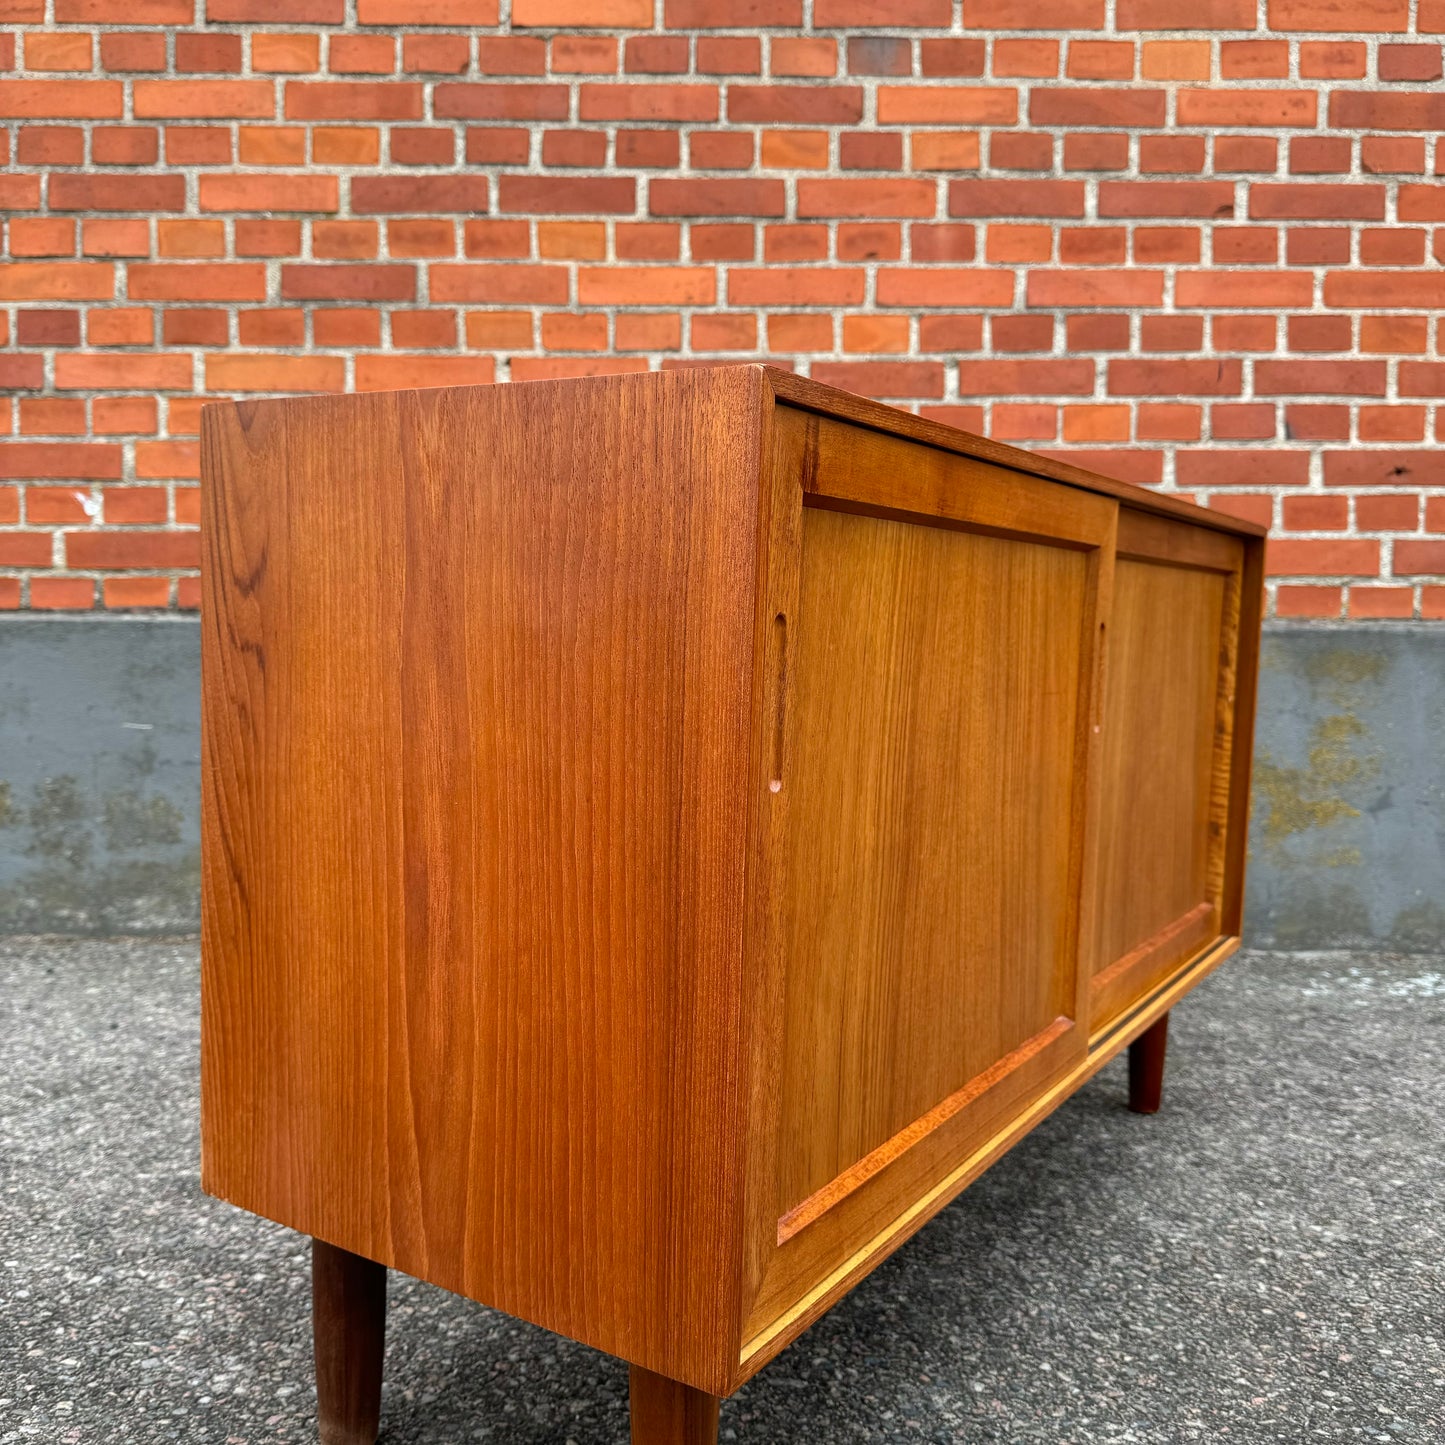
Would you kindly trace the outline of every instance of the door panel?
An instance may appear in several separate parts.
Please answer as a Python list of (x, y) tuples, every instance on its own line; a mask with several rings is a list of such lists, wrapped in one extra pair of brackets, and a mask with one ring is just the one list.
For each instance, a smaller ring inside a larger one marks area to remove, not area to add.
[(1107, 604), (1117, 506), (1112, 500), (783, 406), (774, 419), (765, 614), (772, 624), (762, 707), (771, 763), (759, 771), (755, 909), (760, 973), (749, 1167), (744, 1366), (801, 1324), (860, 1262), (888, 1249), (963, 1185), (958, 1172), (1085, 1055), (1089, 965), (1082, 960), (1088, 762), (1094, 746), (1102, 613)]
[(1083, 552), (805, 506), (793, 690), (797, 743), (787, 778), (791, 789), (787, 898), (789, 942), (778, 1204), (785, 1214), (1073, 1009), (1073, 959), (1066, 955), (1071, 772), (1087, 566)]
[(1142, 523), (1122, 518), (1105, 675), (1103, 738), (1099, 762), (1099, 887), (1091, 1025), (1096, 1031), (1146, 994), (1179, 965), (1219, 935), (1223, 812), (1228, 790), (1228, 745), (1242, 547), (1235, 539), (1153, 517)]

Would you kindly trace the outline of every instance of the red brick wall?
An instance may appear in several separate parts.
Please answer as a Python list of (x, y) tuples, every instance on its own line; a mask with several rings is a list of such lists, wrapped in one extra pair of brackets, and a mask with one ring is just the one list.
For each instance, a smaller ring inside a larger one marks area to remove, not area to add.
[(1444, 0), (969, 0), (510, 0), (290, 0), (0, 0), (0, 140), (6, 257), (0, 276), (4, 442), (0, 446), (0, 606), (46, 608), (195, 606), (197, 407), (210, 396), (530, 378), (760, 357), (1274, 525), (1272, 605), (1283, 616), (1445, 617), (1444, 358)]

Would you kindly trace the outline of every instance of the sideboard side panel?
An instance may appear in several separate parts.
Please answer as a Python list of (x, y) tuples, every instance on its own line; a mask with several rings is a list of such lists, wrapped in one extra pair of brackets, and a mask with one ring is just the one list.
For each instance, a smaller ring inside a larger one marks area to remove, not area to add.
[(260, 403), (210, 409), (205, 420), (203, 1170), (207, 1190), (306, 1232), (702, 1388), (720, 1393), (736, 1360), (743, 859), (753, 660), (761, 370), (741, 370)]

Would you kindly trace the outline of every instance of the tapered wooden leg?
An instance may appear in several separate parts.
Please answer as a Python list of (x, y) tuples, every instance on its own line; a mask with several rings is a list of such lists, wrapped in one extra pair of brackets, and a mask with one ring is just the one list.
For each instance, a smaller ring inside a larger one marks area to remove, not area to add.
[(717, 1445), (720, 1400), (715, 1396), (633, 1365), (630, 1370), (631, 1445)]
[(386, 1301), (386, 1267), (315, 1239), (312, 1246), (313, 1328), (320, 1440), (326, 1445), (374, 1445), (379, 1426)]
[(1143, 1114), (1154, 1114), (1160, 1109), (1166, 1054), (1169, 1015), (1167, 1011), (1148, 1029), (1130, 1044), (1128, 1062), (1129, 1084), (1129, 1107), (1131, 1111)]

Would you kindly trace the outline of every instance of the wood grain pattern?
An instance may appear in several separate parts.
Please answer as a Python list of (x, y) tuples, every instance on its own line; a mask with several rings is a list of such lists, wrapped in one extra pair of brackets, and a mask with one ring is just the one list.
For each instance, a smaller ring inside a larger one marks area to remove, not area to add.
[(1216, 756), (1215, 738), (1227, 580), (1223, 573), (1123, 557), (1117, 563), (1106, 675), (1101, 769), (1101, 850), (1095, 955), (1097, 975), (1092, 1023), (1096, 1027), (1218, 933), (1217, 898), (1210, 897), (1210, 815)]
[(632, 1445), (716, 1445), (719, 1425), (719, 1398), (633, 1365), (629, 1377), (630, 1436)]
[(999, 1123), (998, 1128), (929, 1187), (918, 1190), (849, 1254), (841, 1256), (835, 1268), (768, 1324), (745, 1340), (738, 1379), (739, 1385), (775, 1358), (850, 1289), (916, 1233), (1014, 1145), (1087, 1082), (1144, 1031), (1239, 949), (1238, 938), (1225, 938), (1200, 952), (1094, 1041), (1080, 1062)]
[(1132, 1112), (1143, 1114), (1157, 1113), (1161, 1107), (1166, 1058), (1169, 1014), (1165, 1012), (1129, 1045), (1128, 1064), (1128, 1085), (1129, 1107)]
[(1227, 935), (1237, 936), (1242, 933), (1253, 751), (1263, 615), (1266, 544), (1262, 538), (1246, 542), (1238, 586), (1236, 644), (1228, 760), (1229, 783), (1222, 821), (1225, 832), (1221, 880), (1222, 928)]
[(1176, 519), (1201, 528), (1252, 538), (1264, 537), (1267, 529), (1251, 521), (1196, 506), (1177, 498), (1103, 476), (1045, 456), (1014, 447), (866, 398), (857, 396), (778, 368), (766, 368), (771, 391), (781, 400), (797, 407), (881, 433), (912, 440), (943, 451), (976, 458), (1023, 476), (1045, 478), (1085, 492), (1127, 503), (1130, 509)]
[(203, 1175), (206, 1189), (317, 1237), (319, 1250), (398, 1268), (611, 1352), (632, 1363), (636, 1440), (712, 1445), (719, 1398), (737, 1387), (1234, 949), (1239, 935), (1263, 570), (1261, 529), (757, 366), (587, 380), (213, 406), (203, 416)]
[(1086, 571), (1083, 552), (809, 507), (804, 510), (801, 591), (790, 707), (798, 736), (784, 785), (792, 790), (789, 872), (789, 972), (786, 1002), (779, 1214), (786, 1213), (1059, 1018), (1073, 1014), (1073, 958), (1068, 955), (1069, 865), (1074, 726)]
[(313, 1333), (319, 1434), (322, 1445), (374, 1445), (379, 1428), (386, 1315), (386, 1272), (385, 1267), (318, 1240), (312, 1240)]
[(739, 980), (757, 470), (762, 390), (757, 369), (210, 408), (206, 414), (204, 1176), (208, 1190), (344, 1247), (716, 1392), (735, 1357), (737, 1288), (732, 1198), (739, 1186)]
[(1072, 1025), (1086, 999), (1078, 958), (1085, 820), (1083, 767), (1091, 742), (1099, 627), (1115, 513), (1110, 501), (1023, 485), (997, 468), (783, 407), (774, 415), (773, 490), (780, 566), (763, 610), (786, 617), (788, 658), (768, 697), (783, 697), (785, 767), (754, 782), (760, 815), (773, 829), (754, 867), (755, 889), (772, 895), (749, 950), (773, 976), (761, 989), (763, 1017), (782, 1016), (754, 1068), (754, 1138), (750, 1167), (747, 1336), (763, 1331), (856, 1248), (1082, 1055), (1086, 1040)]

